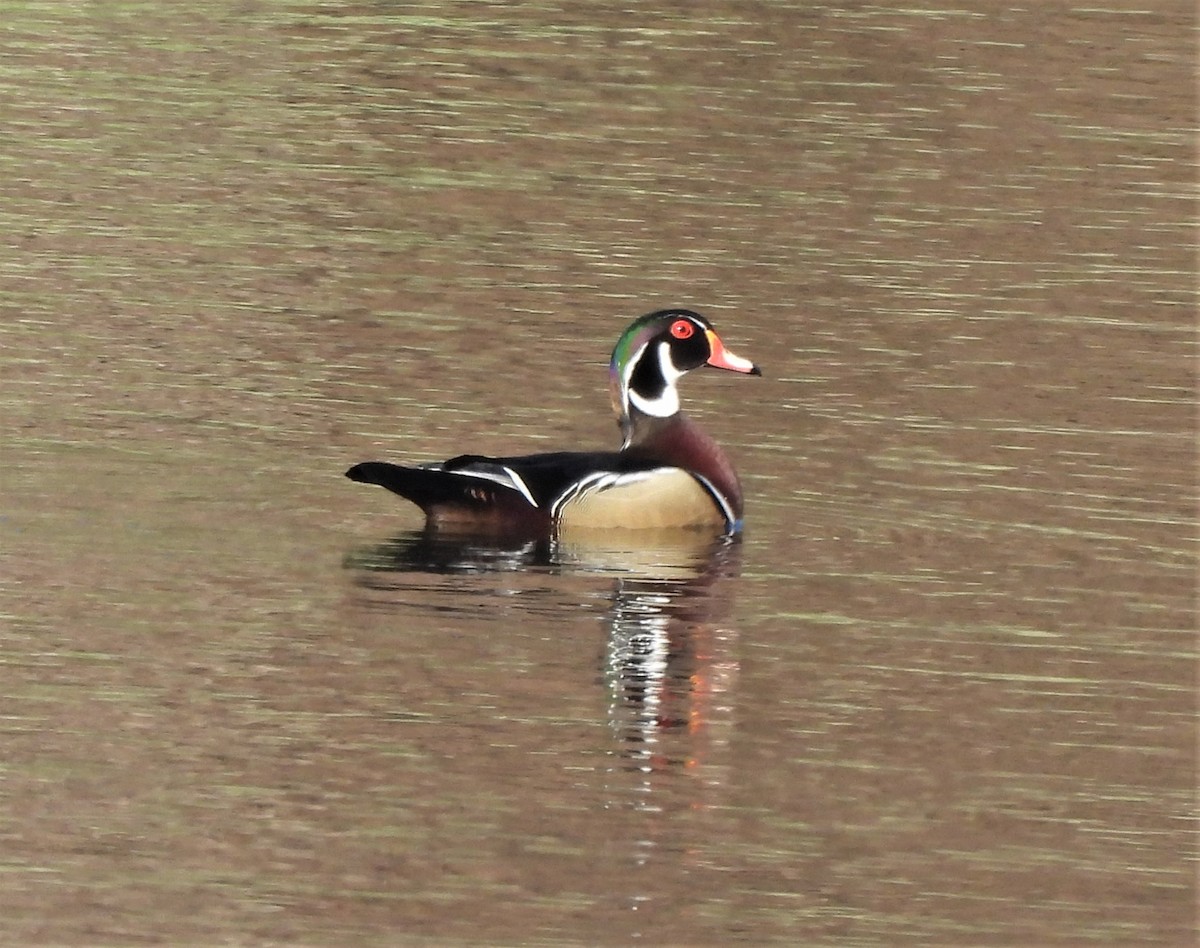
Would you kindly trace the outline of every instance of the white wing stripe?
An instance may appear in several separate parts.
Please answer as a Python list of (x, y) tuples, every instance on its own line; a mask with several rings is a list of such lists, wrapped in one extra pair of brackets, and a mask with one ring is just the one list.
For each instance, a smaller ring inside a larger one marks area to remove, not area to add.
[(529, 503), (535, 508), (539, 506), (525, 482), (509, 466), (499, 465), (500, 470), (504, 473), (475, 469), (457, 469), (446, 471), (440, 464), (433, 469), (441, 470), (448, 474), (461, 477), (488, 481), (506, 488), (515, 490), (522, 494)]
[(538, 504), (524, 481), (514, 470), (507, 466), (503, 466), (503, 470), (509, 475), (513, 484), (523, 495), (533, 508), (538, 508)]

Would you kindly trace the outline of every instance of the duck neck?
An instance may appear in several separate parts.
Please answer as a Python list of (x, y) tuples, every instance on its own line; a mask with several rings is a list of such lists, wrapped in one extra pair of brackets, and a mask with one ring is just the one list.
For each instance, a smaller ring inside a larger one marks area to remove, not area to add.
[(683, 375), (671, 361), (669, 347), (664, 343), (660, 343), (654, 348), (649, 348), (639, 353), (627, 367), (611, 370), (611, 391), (613, 407), (619, 421), (623, 439), (623, 448), (628, 448), (645, 439), (647, 433), (664, 424), (668, 424), (679, 414), (680, 400), (676, 382)]
[(684, 418), (683, 414), (677, 411), (669, 415), (661, 416), (644, 412), (631, 403), (628, 409), (619, 419), (619, 425), (623, 441), (622, 450), (639, 447), (654, 441), (675, 426), (681, 424)]

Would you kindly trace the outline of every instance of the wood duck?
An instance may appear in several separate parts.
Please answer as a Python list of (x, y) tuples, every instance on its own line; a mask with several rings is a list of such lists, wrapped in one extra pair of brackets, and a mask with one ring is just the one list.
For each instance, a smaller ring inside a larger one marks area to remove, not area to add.
[(559, 452), (510, 457), (458, 456), (447, 461), (406, 467), (384, 462), (358, 463), (345, 473), (351, 480), (379, 485), (415, 503), (424, 511), (430, 528), (480, 529), (552, 535), (575, 528), (709, 528), (732, 534), (742, 529), (743, 503), (741, 486), (733, 466), (717, 443), (681, 412), (676, 382), (686, 373), (703, 365), (751, 375), (762, 375), (757, 365), (728, 351), (705, 318), (685, 308), (655, 311), (634, 321), (617, 340), (610, 364), (610, 394), (623, 438), (620, 451)]

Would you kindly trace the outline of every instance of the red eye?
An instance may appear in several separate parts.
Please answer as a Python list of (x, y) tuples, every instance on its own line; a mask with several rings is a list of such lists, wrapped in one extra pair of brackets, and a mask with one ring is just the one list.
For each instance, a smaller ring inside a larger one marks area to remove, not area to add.
[(684, 320), (678, 320), (669, 328), (672, 336), (681, 340), (690, 338), (695, 333), (695, 327), (691, 322)]

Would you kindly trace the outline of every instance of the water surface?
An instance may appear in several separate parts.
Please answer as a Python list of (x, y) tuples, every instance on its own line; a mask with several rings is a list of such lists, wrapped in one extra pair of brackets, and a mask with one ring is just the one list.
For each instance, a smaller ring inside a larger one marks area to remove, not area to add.
[[(944, 4), (894, 8), (848, 2), (789, 7), (710, 2), (629, 13), (619, 5), (206, 3), (26, 4), (5, 14), (0, 74), (6, 133), (0, 153), (0, 451), (1, 933), (14, 944), (335, 943), (1183, 945), (1195, 939), (1195, 501), (1194, 11), (1182, 4), (1113, 10), (1062, 3), (983, 12)], [(701, 373), (683, 383), (686, 403), (736, 458), (748, 492), (747, 534), (734, 545), (669, 540), (570, 547), (429, 541), (414, 510), (340, 476), (351, 462), (613, 444), (603, 369), (614, 338), (634, 315), (673, 303), (710, 315), (731, 347), (765, 365), (763, 380)]]

